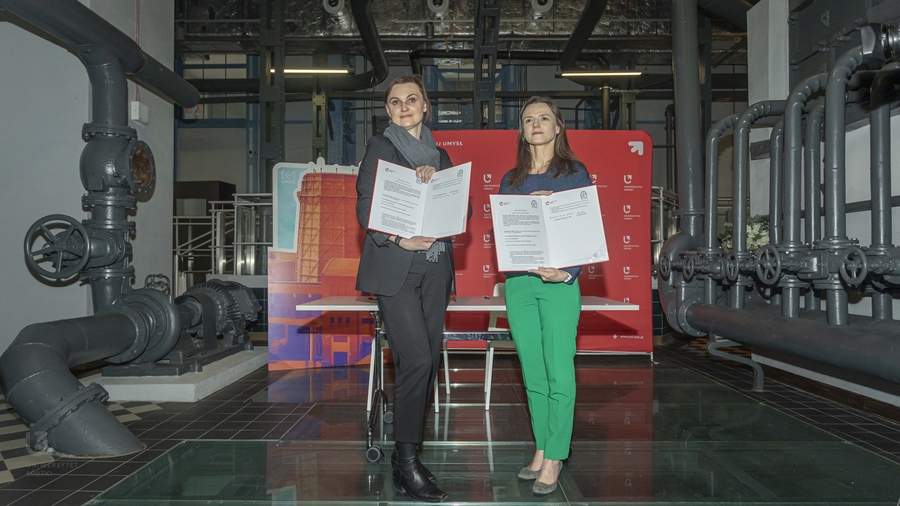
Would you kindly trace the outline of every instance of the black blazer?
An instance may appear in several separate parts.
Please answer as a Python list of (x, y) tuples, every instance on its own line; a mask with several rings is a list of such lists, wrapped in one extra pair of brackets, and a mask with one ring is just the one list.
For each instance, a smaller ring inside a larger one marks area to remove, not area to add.
[[(359, 222), (362, 228), (367, 230), (365, 237), (359, 266), (356, 286), (357, 290), (381, 295), (392, 296), (398, 293), (407, 276), (414, 255), (419, 253), (405, 250), (388, 239), (391, 235), (367, 229), (369, 218), (377, 165), (379, 159), (400, 165), (413, 168), (411, 162), (405, 158), (389, 139), (382, 135), (376, 135), (369, 139), (365, 155), (361, 163), (356, 187), (358, 195), (356, 207)], [(440, 155), (440, 166), (436, 170), (443, 170), (453, 165), (445, 149), (438, 148)], [(452, 243), (447, 237), (440, 240), (447, 243), (445, 254), (450, 254), (451, 271), (453, 267)], [(452, 288), (455, 292), (455, 281)]]

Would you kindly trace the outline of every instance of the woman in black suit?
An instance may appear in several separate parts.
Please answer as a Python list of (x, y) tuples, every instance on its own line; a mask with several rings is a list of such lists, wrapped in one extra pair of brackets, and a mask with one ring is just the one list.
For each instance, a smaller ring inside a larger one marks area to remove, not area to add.
[(436, 379), (443, 335), (444, 316), (454, 284), (452, 245), (449, 240), (418, 236), (403, 238), (368, 229), (368, 224), (377, 163), (381, 159), (415, 169), (423, 183), (427, 183), (435, 172), (453, 166), (446, 151), (436, 146), (430, 131), (424, 124), (431, 114), (429, 101), (421, 78), (414, 75), (395, 78), (384, 93), (385, 106), (391, 120), (383, 135), (377, 135), (369, 139), (357, 182), (357, 212), (360, 225), (367, 230), (360, 261), (356, 289), (377, 295), (379, 309), (383, 318), (395, 368), (394, 395), (394, 431), (396, 444), (391, 458), (395, 491), (424, 501), (439, 502), (448, 500), (448, 495), (436, 486), (436, 478), (418, 460), (417, 448), (422, 439), (426, 405)]

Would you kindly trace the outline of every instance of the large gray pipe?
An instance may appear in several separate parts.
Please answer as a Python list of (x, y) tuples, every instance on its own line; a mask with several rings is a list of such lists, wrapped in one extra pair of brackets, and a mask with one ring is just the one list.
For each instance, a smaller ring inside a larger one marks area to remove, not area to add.
[(137, 82), (146, 87), (154, 89), (184, 107), (192, 107), (199, 102), (199, 92), (183, 79), (144, 52), (136, 42), (76, 0), (0, 0), (0, 6), (70, 46), (91, 46), (104, 47), (116, 53), (126, 73)]
[(678, 213), (681, 217), (681, 231), (698, 239), (701, 233), (702, 193), (703, 147), (701, 133), (701, 112), (698, 39), (697, 0), (674, 0), (672, 6), (673, 73), (675, 98), (676, 148), (676, 168), (678, 180)]
[[(21, 417), (32, 425), (29, 443), (40, 451), (49, 446), (62, 453), (83, 456), (105, 456), (129, 454), (142, 450), (144, 445), (108, 411), (102, 403), (101, 391), (92, 395), (69, 371), (70, 367), (107, 358), (124, 352), (132, 346), (136, 337), (138, 322), (122, 313), (105, 314), (31, 325), (22, 330), (0, 359), (0, 373), (9, 403), (14, 407)], [(96, 434), (101, 437), (86, 437), (87, 433)], [(136, 319), (139, 313), (131, 312)]]
[[(872, 248), (892, 248), (891, 167), (891, 128), (890, 123), (891, 103), (895, 95), (895, 85), (900, 79), (900, 62), (895, 61), (887, 64), (878, 72), (871, 86), (870, 143), (872, 218)], [(876, 291), (872, 296), (872, 315), (877, 320), (892, 320), (892, 298), (890, 293)]]
[(706, 304), (695, 304), (686, 310), (686, 320), (693, 328), (721, 336), (746, 345), (758, 346), (774, 351), (781, 352), (873, 376), (894, 382), (900, 382), (900, 347), (896, 344), (900, 338), (900, 326), (895, 322), (884, 321), (876, 322), (870, 319), (861, 317), (850, 327), (837, 327), (824, 323), (822, 312), (805, 312), (801, 318), (786, 318), (779, 315), (776, 308), (735, 310)]
[[(733, 168), (733, 237), (733, 249), (740, 260), (748, 255), (746, 230), (747, 222), (747, 213), (746, 206), (748, 195), (749, 135), (751, 127), (761, 118), (771, 116), (781, 116), (784, 111), (785, 101), (780, 100), (758, 102), (750, 106), (742, 113), (734, 129)], [(730, 307), (742, 309), (744, 300), (744, 291), (736, 286), (731, 292)]]

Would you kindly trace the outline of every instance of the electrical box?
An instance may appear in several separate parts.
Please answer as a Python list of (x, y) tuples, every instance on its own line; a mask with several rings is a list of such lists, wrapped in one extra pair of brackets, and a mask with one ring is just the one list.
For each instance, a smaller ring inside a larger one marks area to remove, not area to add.
[(149, 107), (145, 104), (138, 101), (132, 101), (130, 104), (130, 120), (146, 125), (149, 124)]

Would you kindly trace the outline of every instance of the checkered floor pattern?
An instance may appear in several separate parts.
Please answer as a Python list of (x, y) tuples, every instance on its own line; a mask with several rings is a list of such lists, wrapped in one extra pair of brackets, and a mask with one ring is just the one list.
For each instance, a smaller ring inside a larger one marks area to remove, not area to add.
[[(35, 468), (54, 461), (54, 457), (50, 454), (44, 453), (34, 453), (27, 447), (25, 437), (29, 427), (11, 407), (6, 401), (4, 396), (0, 393), (0, 485), (14, 480), (13, 471), (18, 469)], [(126, 402), (120, 403), (108, 402), (107, 407), (122, 423), (141, 420), (141, 415), (161, 409), (157, 404), (146, 402)]]

